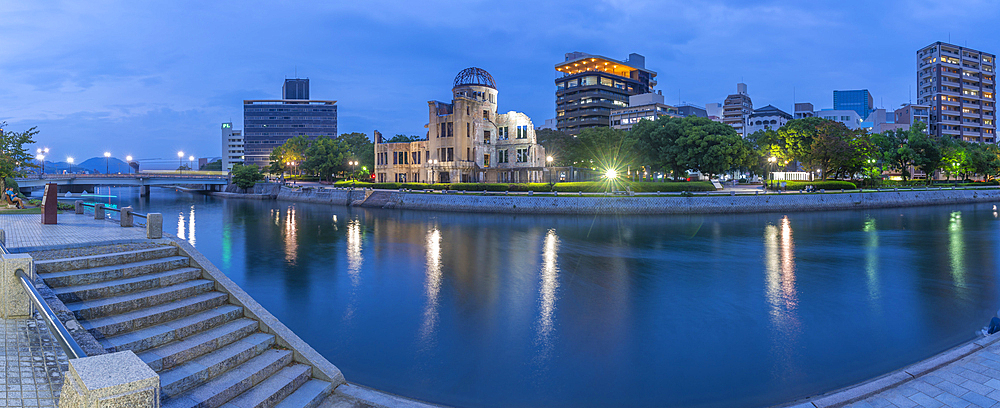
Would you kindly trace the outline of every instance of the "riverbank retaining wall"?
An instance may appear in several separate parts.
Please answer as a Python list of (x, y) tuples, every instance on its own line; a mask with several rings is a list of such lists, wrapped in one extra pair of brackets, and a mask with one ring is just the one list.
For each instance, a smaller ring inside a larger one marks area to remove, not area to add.
[(867, 209), (1000, 201), (1000, 189), (905, 191), (887, 191), (870, 193), (738, 195), (734, 196), (716, 195), (685, 197), (676, 196), (660, 197), (524, 196), (418, 193), (378, 190), (352, 190), (298, 191), (282, 188), (277, 198), (281, 200), (381, 208), (467, 212), (546, 214), (681, 214), (781, 212)]

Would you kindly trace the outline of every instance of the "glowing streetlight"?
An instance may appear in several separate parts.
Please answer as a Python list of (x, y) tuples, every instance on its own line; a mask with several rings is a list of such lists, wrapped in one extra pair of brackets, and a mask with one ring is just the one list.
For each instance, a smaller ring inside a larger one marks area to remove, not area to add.
[(126, 158), (129, 169), (129, 174), (131, 174), (131, 163), (133, 159), (134, 158), (130, 155), (126, 156)]
[(182, 173), (182, 162), (184, 155), (183, 151), (178, 151), (177, 155), (179, 159), (179, 169), (178, 167), (179, 173)]
[(40, 178), (44, 177), (44, 159), (46, 157), (42, 154), (37, 154), (36, 156), (36, 160), (37, 160), (41, 163), (41, 167)]
[(104, 155), (106, 159), (106, 174), (109, 174), (109, 160), (111, 155), (110, 152), (104, 152)]
[(74, 157), (67, 157), (67, 161), (70, 165), (71, 163), (71, 169), (70, 174), (74, 173), (73, 172)]
[(607, 169), (604, 174), (605, 178), (612, 180), (616, 179), (618, 176), (618, 172), (614, 169)]

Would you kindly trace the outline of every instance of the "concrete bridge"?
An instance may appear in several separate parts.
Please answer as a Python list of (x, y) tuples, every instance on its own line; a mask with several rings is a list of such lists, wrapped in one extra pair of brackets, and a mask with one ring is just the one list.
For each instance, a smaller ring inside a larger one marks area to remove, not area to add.
[(36, 188), (41, 188), (47, 183), (58, 183), (61, 192), (80, 192), (86, 189), (93, 191), (94, 186), (140, 186), (140, 196), (148, 196), (151, 186), (203, 186), (202, 190), (221, 191), (229, 182), (229, 176), (216, 172), (208, 173), (192, 171), (181, 173), (148, 173), (126, 174), (45, 174), (40, 178), (16, 178), (19, 188), (26, 193)]

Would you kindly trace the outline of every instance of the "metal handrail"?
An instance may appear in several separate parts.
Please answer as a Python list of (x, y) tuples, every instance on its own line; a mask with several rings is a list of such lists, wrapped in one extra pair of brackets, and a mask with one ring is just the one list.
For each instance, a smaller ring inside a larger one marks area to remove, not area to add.
[[(134, 212), (130, 213), (134, 216), (148, 219), (148, 214), (144, 214), (136, 212)], [(122, 210), (121, 209), (105, 207), (105, 211), (110, 211), (119, 212)], [(85, 207), (93, 207), (97, 206), (95, 204), (87, 203), (82, 203), (81, 205)]]
[(86, 353), (75, 340), (45, 301), (22, 269), (17, 269), (15, 273), (35, 307), (41, 312), (40, 314), (53, 335), (60, 344), (67, 356), (72, 359), (87, 357)]
[[(88, 357), (86, 353), (75, 340), (45, 301), (34, 286), (29, 276), (25, 273), (23, 269), (17, 269), (14, 274), (20, 281), (34, 307), (39, 310), (43, 320), (64, 351), (70, 359), (74, 359)], [(3, 242), (0, 242), (0, 253), (5, 254), (11, 254)]]

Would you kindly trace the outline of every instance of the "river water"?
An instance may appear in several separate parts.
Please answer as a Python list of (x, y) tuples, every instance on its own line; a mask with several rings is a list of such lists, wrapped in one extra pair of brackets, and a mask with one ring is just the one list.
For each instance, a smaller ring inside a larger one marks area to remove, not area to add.
[(998, 259), (1000, 218), (993, 204), (811, 213), (627, 217), (498, 215), (366, 209), (277, 201), (227, 200), (154, 188), (150, 198), (139, 198), (136, 189), (102, 189), (118, 197), (104, 201), (164, 214), (164, 230), (190, 242), (273, 314), (343, 371), (349, 381), (417, 399), (450, 405), (486, 407), (551, 406), (759, 406), (781, 403), (850, 385), (913, 363), (974, 338), (1000, 306)]

